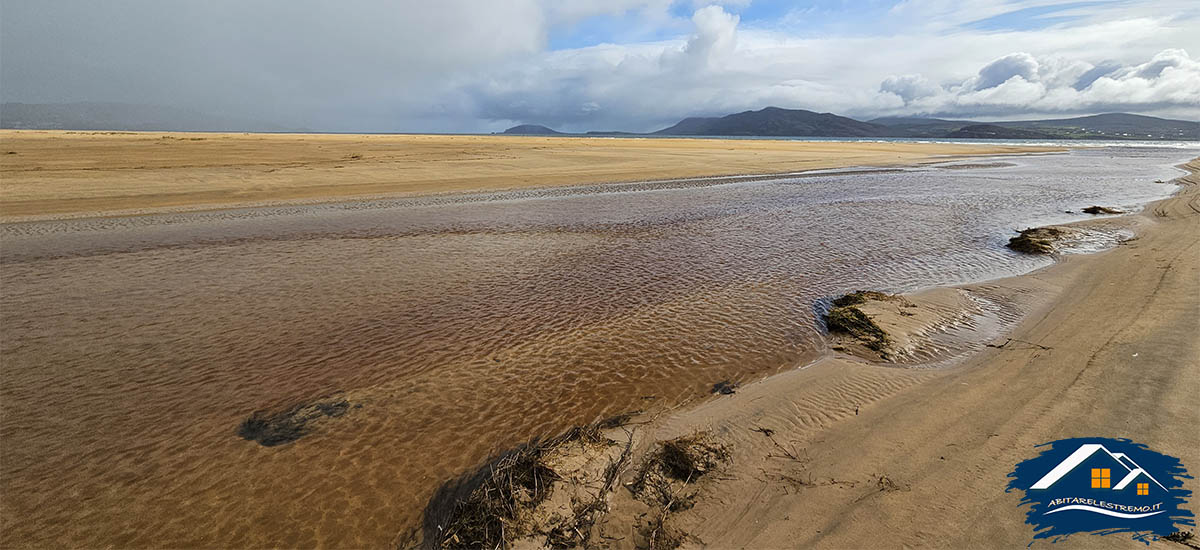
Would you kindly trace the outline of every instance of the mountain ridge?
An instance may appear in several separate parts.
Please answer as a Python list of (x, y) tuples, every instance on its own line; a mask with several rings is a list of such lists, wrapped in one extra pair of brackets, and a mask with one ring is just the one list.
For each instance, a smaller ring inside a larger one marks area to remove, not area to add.
[(757, 111), (746, 111), (719, 117), (694, 117), (688, 118), (673, 126), (654, 132), (655, 135), (706, 135), (761, 136), (830, 137), (888, 137), (888, 127), (828, 113), (821, 113), (800, 109), (785, 109), (777, 107), (767, 107)]
[[(1200, 122), (1170, 119), (1126, 113), (1108, 113), (1069, 118), (1005, 121), (968, 121), (915, 116), (881, 117), (865, 121), (830, 113), (770, 106), (721, 116), (685, 117), (675, 124), (653, 132), (590, 131), (583, 133), (564, 133), (533, 123), (517, 125), (501, 133), (511, 135), (674, 136), (786, 137), (967, 139), (1200, 140)], [(0, 129), (48, 129), (114, 131), (218, 131), (304, 132), (312, 130), (283, 127), (263, 121), (242, 119), (164, 106), (110, 103), (29, 104), (8, 102), (0, 105)]]
[[(1085, 139), (1130, 140), (1200, 140), (1200, 122), (1176, 120), (1126, 113), (1109, 113), (1070, 118), (988, 122), (916, 117), (884, 117), (863, 121), (830, 113), (819, 113), (807, 110), (768, 107), (755, 111), (745, 111), (719, 117), (688, 117), (669, 127), (646, 133), (616, 132), (588, 132), (584, 134), (566, 134), (538, 125), (521, 125), (508, 130), (532, 126), (543, 128), (548, 132), (537, 135), (604, 135), (774, 137), (866, 137), (976, 139)], [(503, 133), (526, 133), (507, 131)]]
[(564, 133), (553, 130), (545, 126), (536, 124), (522, 124), (507, 129), (500, 133), (511, 135), (563, 135)]

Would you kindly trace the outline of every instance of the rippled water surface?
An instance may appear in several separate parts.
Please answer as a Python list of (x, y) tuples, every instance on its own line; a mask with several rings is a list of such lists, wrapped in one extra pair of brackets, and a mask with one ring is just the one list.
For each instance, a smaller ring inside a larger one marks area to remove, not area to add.
[[(1132, 208), (1172, 192), (1173, 167), (1197, 152), (1179, 149), (1099, 148), (1063, 154), (972, 161), (966, 166), (816, 175), (754, 182), (633, 184), (523, 192), (0, 226), (2, 250), (0, 431), (3, 546), (385, 546), (413, 524), (436, 484), (507, 445), (608, 414), (669, 404), (704, 393), (716, 380), (750, 378), (807, 363), (825, 348), (814, 310), (825, 297), (861, 287), (899, 291), (1026, 272), (1049, 261), (1010, 253), (1001, 246), (1016, 228), (1082, 219), (1066, 212), (1094, 204)], [(309, 435), (289, 444), (265, 447), (238, 437), (238, 426), (253, 410), (276, 410), (332, 395), (362, 406), (319, 422)]]

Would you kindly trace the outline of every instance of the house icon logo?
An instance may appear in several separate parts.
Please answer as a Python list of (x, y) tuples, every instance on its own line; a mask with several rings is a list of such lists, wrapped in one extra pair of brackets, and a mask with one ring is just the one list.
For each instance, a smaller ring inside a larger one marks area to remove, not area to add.
[(1111, 534), (1124, 532), (1143, 542), (1182, 531), (1184, 526), (1194, 526), (1193, 514), (1182, 506), (1191, 495), (1191, 491), (1183, 488), (1184, 480), (1191, 479), (1178, 459), (1151, 450), (1145, 446), (1125, 439), (1079, 438), (1056, 441), (1040, 446), (1041, 455), (1018, 464), (1010, 475), (1009, 491), (1019, 490), (1025, 494), (1021, 506), (1028, 506), (1026, 522), (1034, 527), (1034, 539), (1049, 538), (1056, 541), (1076, 533)]

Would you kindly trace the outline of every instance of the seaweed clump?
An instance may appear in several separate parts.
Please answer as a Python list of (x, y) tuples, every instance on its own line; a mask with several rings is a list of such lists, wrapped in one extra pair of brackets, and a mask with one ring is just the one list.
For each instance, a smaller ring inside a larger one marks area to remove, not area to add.
[(1082, 209), (1082, 212), (1093, 215), (1106, 214), (1121, 214), (1125, 213), (1124, 211), (1117, 209), (1101, 206), (1090, 206)]
[(1018, 236), (1010, 238), (1007, 247), (1013, 250), (1029, 254), (1049, 254), (1054, 252), (1054, 242), (1066, 233), (1063, 229), (1055, 227), (1041, 227), (1022, 230)]
[(728, 380), (724, 380), (714, 384), (709, 392), (713, 394), (730, 395), (736, 393), (737, 385)]
[[(553, 483), (562, 477), (546, 462), (550, 453), (564, 444), (577, 441), (588, 443), (611, 442), (601, 434), (602, 426), (619, 426), (628, 421), (630, 415), (619, 415), (590, 426), (573, 428), (557, 437), (532, 441), (495, 458), (473, 472), (443, 485), (431, 499), (425, 511), (424, 546), (437, 549), (480, 548), (503, 548), (521, 534), (523, 520), (550, 496)], [(552, 533), (550, 538), (564, 542), (570, 538), (564, 532)], [(617, 469), (613, 468), (611, 484), (615, 479)]]
[(892, 296), (882, 292), (874, 291), (859, 290), (842, 296), (833, 301), (833, 307), (844, 307), (863, 304), (869, 301), (884, 301), (892, 299)]
[(729, 455), (725, 447), (714, 442), (704, 434), (696, 434), (664, 442), (656, 455), (652, 460), (656, 461), (662, 472), (674, 479), (689, 482), (696, 480), (716, 468), (728, 459)]
[(296, 405), (281, 412), (256, 411), (239, 426), (238, 435), (247, 440), (256, 441), (260, 444), (267, 447), (285, 444), (297, 440), (311, 432), (310, 422), (326, 417), (342, 417), (352, 406), (346, 399), (336, 398)]
[(669, 525), (670, 514), (693, 507), (698, 491), (694, 485), (706, 475), (716, 470), (730, 459), (728, 448), (716, 442), (708, 433), (701, 432), (663, 442), (656, 451), (648, 455), (630, 489), (638, 499), (657, 507), (659, 512), (649, 515), (637, 531), (648, 549), (670, 550), (681, 546), (688, 537), (685, 533)]
[[(865, 313), (860, 309), (852, 305), (843, 305), (831, 309), (825, 316), (827, 326), (831, 332), (841, 332), (852, 336), (859, 340), (869, 349), (879, 352), (884, 352), (890, 343), (890, 339), (885, 331), (881, 328)], [(835, 306), (846, 297), (834, 301)]]
[(1165, 540), (1182, 544), (1189, 546), (1195, 546), (1191, 541), (1194, 537), (1194, 534), (1190, 531), (1178, 531), (1161, 537)]
[(542, 457), (549, 447), (535, 442), (504, 454), (470, 477), (460, 481), (459, 485), (443, 488), (453, 492), (466, 493), (455, 499), (446, 526), (438, 526), (440, 532), (434, 540), (435, 548), (496, 548), (506, 546), (505, 524), (516, 519), (521, 510), (534, 508), (548, 497), (551, 484), (560, 477), (542, 461)]
[(648, 497), (673, 511), (688, 507), (688, 499), (680, 496), (677, 484), (691, 485), (695, 483), (708, 473), (717, 469), (729, 460), (729, 452), (727, 447), (714, 441), (708, 433), (701, 432), (662, 442), (658, 448), (647, 456), (631, 488), (634, 494), (644, 499)]

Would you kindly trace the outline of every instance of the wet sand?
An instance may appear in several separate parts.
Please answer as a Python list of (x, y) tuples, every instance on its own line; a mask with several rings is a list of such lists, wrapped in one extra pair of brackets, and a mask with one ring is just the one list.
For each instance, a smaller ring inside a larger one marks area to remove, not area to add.
[[(1031, 274), (957, 287), (938, 288), (908, 296), (917, 307), (951, 315), (957, 296), (981, 294), (1003, 297), (1028, 311), (1015, 330), (955, 368), (936, 370), (890, 369), (846, 354), (831, 354), (806, 368), (776, 375), (635, 429), (634, 465), (656, 442), (705, 431), (731, 450), (731, 464), (703, 485), (693, 507), (670, 516), (670, 527), (684, 533), (684, 548), (866, 548), (878, 546), (916, 548), (1021, 548), (1033, 541), (1018, 492), (1004, 492), (1014, 465), (1036, 454), (1035, 446), (1056, 439), (1094, 436), (1128, 438), (1178, 458), (1193, 471), (1200, 463), (1200, 282), (1200, 158), (1186, 166), (1192, 172), (1177, 195), (1120, 220), (1138, 236), (1113, 250), (1094, 255), (1074, 256)], [(604, 529), (632, 535), (612, 547), (633, 548), (638, 539), (629, 529), (647, 509), (618, 488)], [(1142, 548), (1125, 533), (1106, 536), (1075, 535), (1052, 545), (1056, 548)], [(1158, 540), (1150, 548), (1179, 548), (1177, 544)], [(1194, 492), (1199, 488), (1193, 478), (1184, 486)], [(1194, 498), (1188, 506), (1195, 513), (1200, 507)], [(630, 482), (632, 466), (621, 482)]]
[[(829, 203), (795, 215), (786, 200), (812, 204), (800, 191), (841, 187), (843, 179), (795, 185), (732, 186), (704, 194), (668, 188), (607, 205), (592, 195), (564, 200), (510, 200), (424, 208), (301, 212), (227, 211), (199, 216), (119, 218), (63, 223), (21, 225), (40, 230), (5, 241), (4, 354), (6, 377), (3, 396), (3, 546), (381, 546), (406, 535), (434, 487), (494, 451), (529, 437), (623, 410), (673, 407), (724, 377), (763, 376), (823, 355), (812, 319), (813, 284), (832, 270), (811, 252), (830, 249), (812, 225)], [(857, 363), (803, 390), (817, 396), (796, 425), (815, 426), (839, 417), (847, 396), (870, 401), (933, 375)], [(295, 444), (265, 448), (237, 437), (237, 426), (254, 410), (278, 411), (334, 396), (353, 405), (343, 416), (318, 419), (313, 435)], [(835, 199), (851, 212), (880, 218), (897, 209), (871, 199), (897, 190), (883, 185), (860, 197)], [(966, 208), (913, 201), (903, 214), (925, 226), (951, 208), (960, 227), (969, 226)], [(837, 273), (854, 273), (883, 255), (865, 251), (856, 235)], [(994, 299), (1024, 296), (996, 286)], [(881, 229), (883, 249), (901, 250)], [(791, 257), (818, 262), (806, 270)], [(939, 272), (933, 263), (914, 270)], [(948, 238), (939, 248), (962, 246)]]
[(404, 196), (434, 193), (490, 191), (602, 183), (736, 175), (784, 173), (837, 167), (908, 165), (956, 156), (1057, 150), (1019, 146), (893, 143), (831, 143), (769, 140), (652, 139), (498, 136), (161, 133), (39, 131), (1, 130), (0, 141), (0, 222), (100, 214), (109, 215), (345, 199), (378, 196)]

